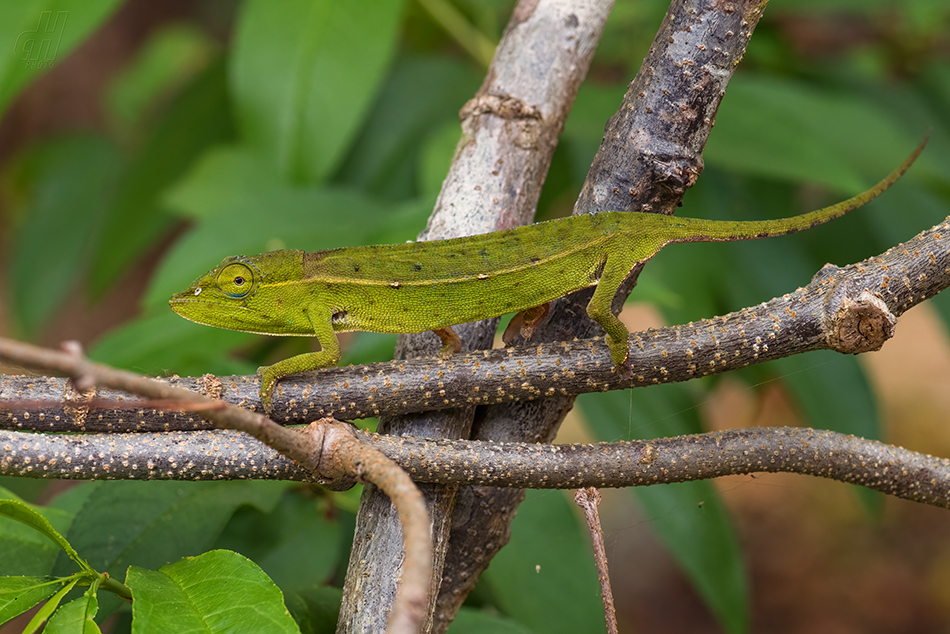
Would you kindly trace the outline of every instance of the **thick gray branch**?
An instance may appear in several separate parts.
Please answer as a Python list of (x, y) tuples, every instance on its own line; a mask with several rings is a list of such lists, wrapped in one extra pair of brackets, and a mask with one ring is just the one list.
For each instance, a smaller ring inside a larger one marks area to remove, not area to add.
[[(420, 239), (431, 240), (488, 232), (531, 222), (548, 168), (563, 125), (588, 66), (613, 0), (522, 0), (516, 7), (480, 90), (461, 111), (462, 137), (430, 220)], [(402, 533), (387, 498), (367, 486), (362, 497), (337, 632), (380, 631), (389, 610), (402, 567)], [(467, 406), (429, 413), (380, 418), (380, 429), (399, 435), (420, 435), (448, 438), (468, 438), (475, 408)], [(433, 523), (435, 585), (430, 593), (429, 616), (434, 613), (456, 494), (455, 487), (430, 487), (423, 490)], [(490, 347), (498, 320), (490, 320), (456, 327), (465, 351)], [(430, 333), (400, 336), (394, 356), (396, 360), (436, 351), (436, 338)], [(359, 591), (367, 583), (373, 592)], [(431, 629), (430, 619), (423, 631)]]

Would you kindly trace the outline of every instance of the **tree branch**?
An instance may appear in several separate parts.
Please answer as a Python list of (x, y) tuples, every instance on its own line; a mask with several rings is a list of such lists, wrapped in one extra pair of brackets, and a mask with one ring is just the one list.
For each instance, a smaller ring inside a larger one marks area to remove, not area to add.
[[(521, 0), (514, 11), (478, 94), (461, 109), (462, 135), (453, 162), (421, 241), (488, 232), (531, 222), (558, 137), (588, 67), (613, 0), (597, 0), (581, 3), (565, 0)], [(401, 574), (401, 541), (387, 500), (366, 487), (361, 501), (351, 558), (359, 566), (350, 566), (344, 586), (344, 600), (337, 631), (378, 631), (389, 606), (395, 582)], [(380, 428), (392, 434), (468, 438), (475, 411), (473, 407), (449, 408), (443, 411), (380, 419)], [(438, 594), (456, 490), (435, 487), (424, 490), (433, 521), (435, 582), (430, 597), (430, 617)], [(495, 319), (455, 327), (465, 350), (489, 348), (498, 323)], [(437, 341), (430, 332), (399, 337), (394, 357), (398, 359), (434, 353)], [(355, 592), (356, 585), (370, 583), (374, 592)], [(430, 619), (423, 630), (433, 627)]]
[[(654, 485), (732, 475), (768, 472), (787, 472), (821, 477), (864, 486), (888, 495), (950, 509), (950, 460), (832, 431), (785, 427), (757, 427), (641, 441), (560, 445), (409, 438), (357, 432), (354, 438), (373, 447), (407, 471), (416, 482), (450, 485), (462, 484), (506, 488), (573, 489), (588, 487), (611, 488)], [(162, 433), (61, 435), (0, 431), (0, 473), (5, 475), (71, 479), (154, 479), (177, 480), (263, 479), (312, 480), (312, 473), (270, 448), (233, 430), (183, 432), (172, 435)], [(350, 426), (326, 418), (311, 425), (311, 434), (334, 436), (342, 426), (351, 435)], [(324, 442), (321, 461), (336, 461), (335, 453), (344, 443)], [(353, 482), (340, 479), (338, 489)]]

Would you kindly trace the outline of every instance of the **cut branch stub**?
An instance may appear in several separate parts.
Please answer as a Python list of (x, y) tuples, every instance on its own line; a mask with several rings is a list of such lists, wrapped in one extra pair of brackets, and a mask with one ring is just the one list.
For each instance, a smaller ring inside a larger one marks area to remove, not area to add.
[(897, 318), (888, 309), (887, 305), (879, 298), (864, 290), (857, 299), (846, 297), (842, 298), (827, 327), (826, 339), (830, 348), (842, 353), (855, 354), (879, 350), (887, 340), (894, 335)]

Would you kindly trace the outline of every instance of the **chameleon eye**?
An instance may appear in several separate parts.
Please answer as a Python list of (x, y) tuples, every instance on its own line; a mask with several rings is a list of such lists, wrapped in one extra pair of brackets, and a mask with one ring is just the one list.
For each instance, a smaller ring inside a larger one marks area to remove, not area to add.
[(217, 284), (221, 291), (230, 298), (239, 299), (246, 297), (253, 290), (254, 274), (253, 270), (245, 264), (237, 262), (228, 265), (221, 270), (217, 278)]

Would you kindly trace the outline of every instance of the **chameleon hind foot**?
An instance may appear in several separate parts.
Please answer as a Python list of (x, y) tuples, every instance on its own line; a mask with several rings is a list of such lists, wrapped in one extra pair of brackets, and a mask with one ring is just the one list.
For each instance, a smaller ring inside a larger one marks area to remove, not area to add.
[(526, 340), (530, 340), (535, 332), (550, 312), (550, 302), (524, 310), (518, 313), (511, 319), (502, 336), (503, 342), (508, 345), (515, 343), (518, 334)]
[(438, 357), (444, 360), (450, 358), (461, 350), (461, 341), (459, 337), (451, 326), (434, 330), (432, 331), (439, 337), (443, 344), (438, 353)]

